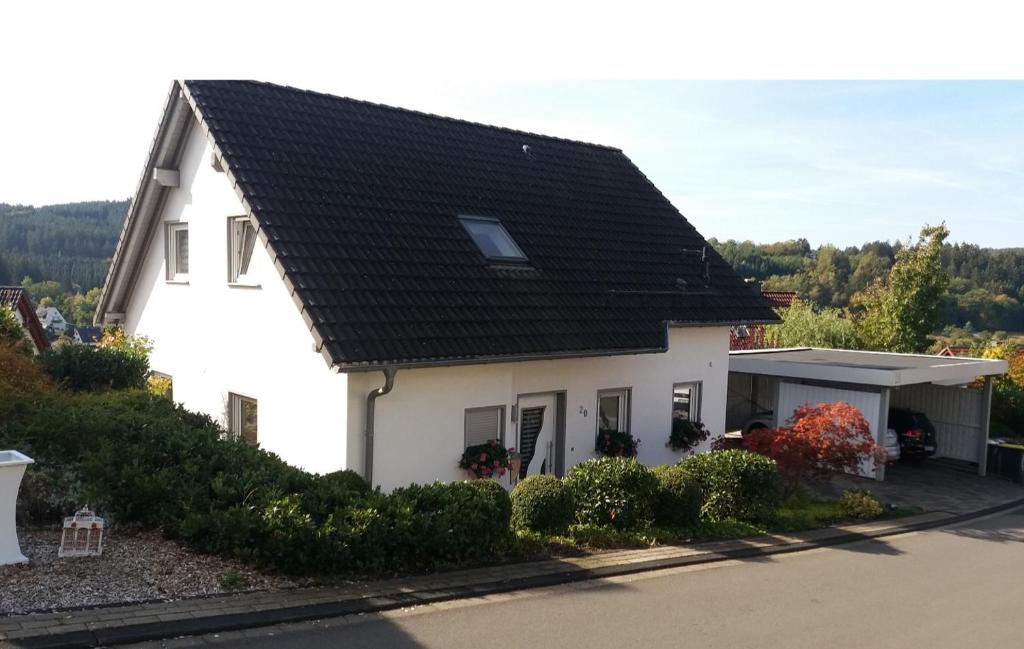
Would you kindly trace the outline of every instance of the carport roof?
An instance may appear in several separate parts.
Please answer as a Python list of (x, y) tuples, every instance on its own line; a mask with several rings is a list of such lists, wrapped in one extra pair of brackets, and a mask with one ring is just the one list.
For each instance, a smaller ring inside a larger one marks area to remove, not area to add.
[(788, 348), (784, 349), (737, 351), (730, 352), (730, 371), (762, 375), (889, 387), (895, 386), (928, 383), (954, 385), (972, 383), (977, 377), (1004, 374), (1007, 370), (1007, 361), (962, 357), (956, 357), (814, 348)]

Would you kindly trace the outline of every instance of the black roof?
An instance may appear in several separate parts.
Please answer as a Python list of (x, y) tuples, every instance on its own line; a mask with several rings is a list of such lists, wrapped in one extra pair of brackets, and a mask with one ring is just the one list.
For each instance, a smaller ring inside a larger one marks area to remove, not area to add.
[[(620, 150), (469, 122), (264, 83), (241, 81), (186, 81), (187, 88), (232, 174), (332, 361), (343, 368), (442, 361), (495, 360), (543, 355), (590, 355), (664, 350), (667, 323), (701, 324), (773, 321), (778, 317), (708, 245), (710, 285), (706, 287), (700, 257), (706, 241)], [(530, 260), (522, 266), (489, 264), (457, 219), (460, 214), (498, 218)]]

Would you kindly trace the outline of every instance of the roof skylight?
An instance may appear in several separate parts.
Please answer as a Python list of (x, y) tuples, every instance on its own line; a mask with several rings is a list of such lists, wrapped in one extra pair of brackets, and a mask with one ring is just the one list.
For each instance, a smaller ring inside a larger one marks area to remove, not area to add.
[(526, 261), (526, 257), (499, 220), (487, 217), (467, 216), (460, 216), (459, 219), (463, 226), (486, 258), (493, 261), (518, 262)]

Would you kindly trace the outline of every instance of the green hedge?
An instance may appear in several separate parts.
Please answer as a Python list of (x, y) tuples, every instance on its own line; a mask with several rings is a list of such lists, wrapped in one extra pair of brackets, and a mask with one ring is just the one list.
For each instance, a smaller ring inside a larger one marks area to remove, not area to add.
[(653, 472), (658, 481), (658, 487), (654, 509), (654, 521), (658, 526), (677, 528), (690, 526), (699, 519), (703, 498), (701, 487), (690, 473), (678, 466), (662, 465), (653, 468)]
[(123, 349), (95, 347), (69, 343), (63, 343), (44, 352), (40, 358), (47, 371), (57, 383), (72, 390), (125, 389), (145, 387), (149, 371), (148, 359), (145, 355), (135, 354)]
[(575, 519), (575, 501), (572, 490), (559, 478), (551, 474), (530, 476), (518, 483), (511, 493), (512, 514), (511, 519), (514, 528), (549, 534), (560, 534), (565, 532)]
[(576, 518), (579, 523), (608, 526), (621, 530), (638, 529), (649, 525), (652, 520), (658, 482), (652, 471), (633, 458), (605, 457), (583, 462), (572, 467), (565, 478), (566, 484), (572, 492), (576, 503)]
[[(161, 527), (168, 536), (179, 539), (200, 550), (242, 558), (293, 573), (379, 573), (432, 568), (491, 557), (503, 550), (509, 540), (511, 504), (506, 490), (492, 481), (412, 486), (388, 494), (372, 491), (357, 475), (344, 471), (317, 477), (287, 465), (275, 455), (225, 437), (222, 429), (207, 417), (196, 415), (143, 391), (68, 394), (60, 392), (39, 396), (32, 404), (10, 410), (16, 415), (0, 423), (0, 447), (21, 449), (39, 460), (37, 466), (67, 466), (81, 481), (83, 498), (116, 520)], [(41, 497), (30, 489), (21, 512), (31, 516)]]
[(775, 461), (762, 455), (742, 450), (726, 450), (697, 454), (683, 459), (677, 464), (692, 475), (703, 492), (704, 502), (701, 508), (701, 516), (709, 520), (718, 521), (729, 518), (746, 521), (759, 521), (768, 519), (781, 501), (781, 482)]

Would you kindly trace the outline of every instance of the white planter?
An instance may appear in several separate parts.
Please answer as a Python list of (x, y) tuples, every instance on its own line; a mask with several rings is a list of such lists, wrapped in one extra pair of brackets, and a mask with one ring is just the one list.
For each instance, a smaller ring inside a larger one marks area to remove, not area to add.
[(16, 533), (15, 520), (15, 512), (17, 497), (21, 481), (27, 465), (35, 461), (24, 454), (11, 450), (0, 451), (0, 565), (4, 565), (27, 562), (27, 558), (22, 555)]

